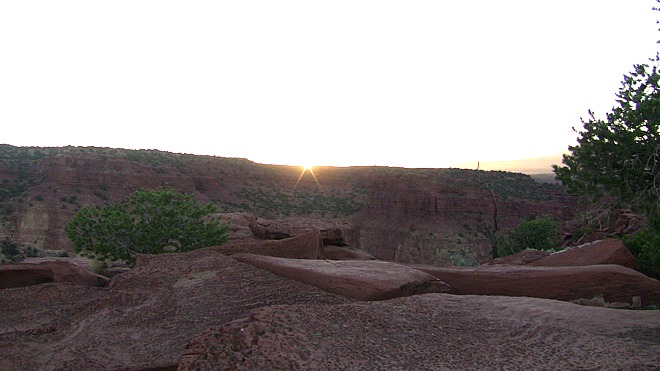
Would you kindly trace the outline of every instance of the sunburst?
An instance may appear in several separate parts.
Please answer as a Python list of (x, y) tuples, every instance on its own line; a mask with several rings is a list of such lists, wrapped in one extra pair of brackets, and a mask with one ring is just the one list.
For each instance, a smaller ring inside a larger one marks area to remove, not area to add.
[(313, 170), (314, 166), (310, 165), (305, 165), (303, 166), (302, 167), (302, 171), (299, 176), (293, 188), (293, 191), (295, 191), (297, 187), (297, 186), (304, 175), (307, 171), (311, 174), (318, 187), (320, 191), (323, 191), (321, 186)]

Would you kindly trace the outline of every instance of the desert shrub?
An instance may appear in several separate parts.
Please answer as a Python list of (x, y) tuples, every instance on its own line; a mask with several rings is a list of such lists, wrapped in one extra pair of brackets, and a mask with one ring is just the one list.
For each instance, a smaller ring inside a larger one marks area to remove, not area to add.
[(94, 206), (81, 208), (65, 228), (65, 232), (75, 245), (76, 252), (83, 253), (103, 259), (122, 260), (130, 264), (134, 261), (136, 254), (156, 254), (170, 251), (172, 246), (176, 246), (176, 251), (187, 251), (224, 243), (227, 239), (228, 225), (207, 217), (217, 209), (211, 204), (203, 205), (195, 201), (192, 195), (174, 191), (170, 186), (149, 190), (140, 189), (128, 197), (122, 202), (101, 207)]
[(104, 261), (93, 259), (90, 264), (90, 271), (97, 274), (104, 275), (105, 272), (107, 268), (107, 265), (105, 261)]
[(558, 222), (549, 215), (544, 216), (531, 219), (522, 219), (517, 227), (505, 233), (498, 235), (498, 252), (499, 256), (505, 256), (520, 252), (526, 249), (547, 250), (557, 247), (560, 236), (560, 227)]
[(27, 247), (25, 251), (26, 258), (27, 257), (40, 257), (40, 252), (37, 248), (31, 247)]
[(19, 256), (20, 252), (16, 244), (12, 243), (7, 237), (0, 244), (0, 255), (2, 255), (1, 259), (5, 261), (11, 262), (15, 262)]
[(641, 272), (649, 276), (660, 279), (660, 230), (649, 227), (646, 227), (631, 235), (625, 236), (622, 238), (625, 245), (637, 259), (638, 267)]

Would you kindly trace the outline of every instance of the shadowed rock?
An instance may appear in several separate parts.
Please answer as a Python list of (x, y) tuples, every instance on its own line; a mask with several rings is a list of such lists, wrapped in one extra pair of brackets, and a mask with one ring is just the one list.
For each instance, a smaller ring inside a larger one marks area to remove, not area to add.
[(250, 228), (255, 235), (262, 239), (280, 239), (287, 238), (309, 233), (311, 231), (319, 231), (324, 245), (331, 245), (344, 246), (353, 244), (354, 227), (350, 223), (342, 221), (334, 221), (297, 217), (295, 217), (273, 220), (259, 218), (250, 224)]
[(232, 256), (238, 260), (266, 270), (281, 276), (312, 285), (327, 291), (358, 300), (382, 300), (419, 294), (445, 292), (449, 290), (446, 284), (431, 275), (409, 267), (390, 262), (376, 261), (336, 261), (288, 259), (248, 254), (239, 254)]
[(251, 232), (250, 225), (256, 221), (256, 217), (250, 213), (240, 212), (235, 213), (221, 213), (213, 214), (211, 218), (217, 219), (224, 223), (229, 223), (230, 227), (228, 233), (228, 241), (243, 240), (253, 240), (258, 238)]
[(633, 269), (637, 269), (637, 263), (635, 258), (620, 240), (609, 239), (595, 242), (575, 247), (549, 255), (545, 258), (529, 263), (533, 266), (546, 266), (550, 267), (567, 266), (582, 266), (604, 264), (615, 264)]
[(626, 311), (578, 306), (574, 304), (533, 298), (457, 296), (442, 294), (430, 294), (378, 302), (361, 302), (332, 306), (310, 305), (277, 306), (261, 308), (247, 317), (204, 332), (191, 341), (179, 363), (179, 370), (222, 370), (231, 369), (286, 370), (300, 369), (311, 370), (377, 369), (386, 370), (587, 369), (655, 369), (660, 362), (657, 343), (660, 336), (660, 311)]
[(185, 253), (141, 256), (133, 270), (113, 278), (107, 288), (89, 288), (60, 283), (4, 290), (0, 290), (0, 308), (12, 308), (4, 311), (0, 317), (0, 369), (40, 370), (45, 369), (90, 369), (105, 370), (174, 367), (189, 339), (207, 329), (243, 317), (261, 306), (277, 304), (311, 303), (324, 304), (346, 303), (350, 300), (295, 281), (282, 278), (268, 272), (237, 261), (209, 249)]
[(52, 271), (46, 267), (42, 267), (35, 265), (11, 264), (13, 265), (0, 265), (0, 289), (14, 288), (30, 286), (42, 284), (42, 283), (53, 282), (54, 278)]
[(229, 256), (240, 253), (248, 253), (286, 258), (303, 259), (317, 259), (323, 257), (323, 248), (319, 231), (313, 231), (297, 236), (280, 240), (233, 241), (226, 244), (209, 248), (210, 249)]
[(489, 295), (522, 296), (562, 300), (567, 301), (602, 296), (606, 302), (631, 303), (634, 297), (640, 297), (644, 306), (660, 304), (660, 282), (631, 269), (616, 265), (595, 265), (579, 267), (550, 267), (484, 266), (471, 268), (445, 267), (447, 268), (418, 266), (418, 269), (433, 275), (450, 285), (450, 293), (464, 295)]
[(49, 261), (36, 264), (29, 264), (4, 265), (0, 266), (0, 288), (24, 287), (47, 282), (64, 282), (71, 283), (76, 285), (94, 287), (102, 287), (107, 285), (109, 279), (100, 275), (91, 272), (73, 263), (65, 261)]
[(332, 260), (378, 260), (377, 258), (367, 252), (363, 250), (350, 248), (351, 247), (345, 247), (329, 245), (330, 246), (323, 246), (323, 250), (325, 259)]

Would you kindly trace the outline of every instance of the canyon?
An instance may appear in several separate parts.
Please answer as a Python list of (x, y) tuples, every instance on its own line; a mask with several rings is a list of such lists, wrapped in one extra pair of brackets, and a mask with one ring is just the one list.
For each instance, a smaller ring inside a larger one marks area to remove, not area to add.
[(0, 145), (0, 241), (5, 239), (21, 247), (73, 251), (73, 246), (62, 230), (80, 207), (120, 201), (138, 188), (152, 188), (167, 184), (180, 191), (192, 193), (199, 202), (214, 204), (222, 213), (246, 212), (262, 218), (302, 217), (345, 221), (353, 225), (352, 245), (384, 260), (406, 263), (437, 265), (476, 265), (490, 260), (489, 242), (479, 231), (480, 220), (492, 221), (494, 205), (486, 184), (493, 189), (497, 205), (500, 227), (505, 230), (516, 226), (520, 219), (549, 214), (563, 222), (568, 221), (576, 212), (576, 199), (565, 194), (559, 185), (536, 182), (527, 175), (517, 173), (455, 169), (418, 169), (379, 167), (318, 167), (304, 171), (301, 167), (258, 164), (245, 159), (169, 153), (155, 150), (133, 150), (87, 147), (42, 148)]

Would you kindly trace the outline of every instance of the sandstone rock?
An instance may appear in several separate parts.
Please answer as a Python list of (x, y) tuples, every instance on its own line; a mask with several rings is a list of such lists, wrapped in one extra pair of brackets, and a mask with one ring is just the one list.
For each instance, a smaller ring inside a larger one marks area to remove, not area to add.
[(619, 236), (631, 234), (643, 227), (644, 223), (644, 218), (630, 209), (619, 209), (613, 210), (606, 208), (598, 211), (592, 211), (589, 216), (589, 220), (598, 221), (599, 228), (592, 230), (587, 230), (586, 234), (580, 227), (585, 227), (580, 223), (571, 223), (567, 226), (565, 240), (569, 240), (575, 237), (575, 233), (579, 230), (581, 235), (575, 243), (582, 244)]
[(52, 271), (54, 276), (54, 282), (64, 282), (71, 283), (76, 285), (94, 287), (103, 287), (107, 285), (109, 281), (108, 278), (91, 272), (75, 264), (65, 261), (54, 261), (50, 262), (40, 263), (39, 266), (46, 267)]
[(350, 223), (343, 221), (335, 221), (296, 217), (273, 220), (259, 218), (250, 224), (250, 228), (255, 235), (262, 239), (282, 239), (309, 233), (311, 231), (319, 231), (325, 245), (335, 245), (339, 246), (352, 245), (353, 241), (354, 228)]
[(239, 212), (237, 213), (221, 213), (213, 214), (212, 217), (221, 221), (224, 223), (230, 223), (230, 227), (228, 237), (228, 241), (241, 240), (253, 240), (257, 238), (252, 232), (250, 228), (251, 224), (255, 223), (256, 217), (249, 213)]
[(52, 271), (46, 267), (33, 265), (11, 264), (0, 265), (0, 289), (14, 288), (21, 287), (31, 286), (54, 281), (54, 276)]
[(625, 246), (622, 241), (613, 239), (598, 241), (571, 248), (552, 254), (545, 258), (529, 263), (533, 266), (546, 266), (550, 267), (565, 266), (582, 266), (602, 264), (616, 264), (633, 269), (637, 269), (637, 263), (635, 258)]
[(84, 269), (89, 270), (91, 269), (91, 262), (94, 260), (84, 257), (75, 256), (77, 257), (28, 257), (22, 260), (21, 263), (37, 264), (56, 261), (63, 261), (71, 263), (76, 265)]
[(629, 311), (584, 307), (569, 303), (531, 298), (459, 296), (443, 294), (429, 294), (377, 302), (361, 302), (331, 306), (311, 305), (274, 306), (257, 309), (250, 316), (205, 331), (190, 342), (179, 362), (179, 370), (217, 370), (240, 369), (271, 370), (342, 370), (346, 369), (395, 370), (578, 369), (656, 369), (660, 361), (657, 342), (660, 331), (660, 311)]
[(525, 250), (518, 253), (498, 258), (491, 261), (486, 264), (488, 265), (526, 265), (546, 257), (550, 255), (550, 252), (541, 250)]
[(223, 245), (212, 247), (210, 249), (229, 256), (240, 253), (248, 253), (286, 258), (303, 259), (317, 259), (323, 257), (323, 248), (320, 234), (317, 230), (316, 232), (309, 232), (293, 237), (280, 240), (265, 240), (247, 241), (243, 240), (231, 241)]
[(37, 264), (22, 263), (22, 264), (0, 266), (0, 288), (17, 287), (23, 287), (48, 282), (64, 282), (71, 283), (76, 285), (94, 287), (103, 287), (109, 282), (108, 278), (93, 273), (75, 264), (65, 261), (48, 261)]
[(447, 285), (430, 275), (409, 267), (389, 262), (377, 261), (333, 261), (288, 259), (248, 254), (237, 254), (232, 257), (238, 260), (287, 278), (312, 285), (327, 291), (358, 300), (384, 300), (397, 297), (436, 292), (448, 292)]
[(323, 252), (325, 259), (332, 260), (378, 260), (374, 256), (363, 250), (345, 247), (329, 245), (327, 246), (323, 246)]
[(616, 265), (594, 265), (578, 267), (484, 266), (472, 268), (445, 268), (416, 266), (418, 269), (433, 275), (449, 285), (450, 293), (464, 295), (487, 295), (522, 296), (562, 300), (567, 301), (602, 296), (605, 301), (610, 302), (631, 303), (634, 297), (639, 296), (644, 306), (660, 304), (660, 282), (631, 269)]
[(0, 308), (12, 308), (0, 314), (0, 369), (40, 370), (49, 369), (101, 370), (174, 368), (185, 346), (190, 339), (205, 330), (244, 317), (261, 306), (302, 303), (331, 304), (346, 303), (350, 300), (292, 280), (285, 279), (222, 255), (209, 248), (180, 254), (165, 254), (142, 257), (131, 271), (113, 278), (107, 288), (93, 288), (57, 283), (0, 291)]

